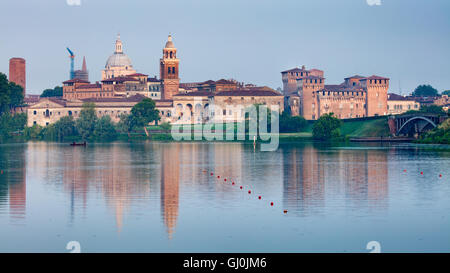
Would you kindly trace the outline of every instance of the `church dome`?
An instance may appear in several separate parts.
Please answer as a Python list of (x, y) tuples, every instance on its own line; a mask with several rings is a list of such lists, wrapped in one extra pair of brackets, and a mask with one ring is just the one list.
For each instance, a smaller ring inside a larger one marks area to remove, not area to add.
[(166, 43), (165, 48), (175, 48), (173, 42), (172, 43), (172, 38), (170, 34), (168, 37), (168, 41)]
[(126, 54), (122, 53), (118, 53), (116, 52), (108, 58), (107, 62), (105, 67), (132, 67), (132, 64), (130, 59)]

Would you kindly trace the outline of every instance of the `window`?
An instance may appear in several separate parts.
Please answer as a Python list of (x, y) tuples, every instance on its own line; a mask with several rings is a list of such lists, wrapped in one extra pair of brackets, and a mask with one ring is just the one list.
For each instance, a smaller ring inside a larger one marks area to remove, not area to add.
[(38, 123), (35, 121), (33, 121), (33, 124), (36, 125)]
[(226, 110), (223, 110), (223, 115), (226, 115)]
[(37, 113), (37, 111), (33, 111), (33, 114), (36, 115)]

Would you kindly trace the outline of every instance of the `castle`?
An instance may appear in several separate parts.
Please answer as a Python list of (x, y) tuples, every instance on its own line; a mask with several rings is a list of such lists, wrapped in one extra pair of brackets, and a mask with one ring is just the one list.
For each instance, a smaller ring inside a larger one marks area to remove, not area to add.
[(345, 78), (343, 83), (336, 85), (325, 85), (324, 71), (316, 69), (307, 70), (304, 66), (301, 68), (296, 68), (281, 72), (286, 106), (290, 108), (292, 115), (300, 115), (309, 120), (317, 120), (322, 114), (333, 113), (337, 117), (341, 119), (358, 118), (387, 115), (387, 95), (389, 87), (389, 78), (375, 76), (365, 77), (357, 75), (351, 77)]

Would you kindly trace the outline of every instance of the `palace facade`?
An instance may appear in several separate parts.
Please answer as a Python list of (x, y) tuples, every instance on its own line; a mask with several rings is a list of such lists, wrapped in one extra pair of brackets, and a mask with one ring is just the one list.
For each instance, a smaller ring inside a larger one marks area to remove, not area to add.
[(282, 72), (283, 90), (286, 100), (286, 106), (290, 107), (292, 115), (300, 115), (309, 120), (317, 120), (322, 114), (334, 113), (336, 117), (342, 119), (357, 118), (387, 115), (387, 94), (389, 87), (389, 79), (377, 76), (364, 77), (358, 75), (346, 78), (343, 83), (336, 85), (326, 85), (323, 71), (316, 69), (307, 70), (304, 66), (301, 68), (296, 68)]

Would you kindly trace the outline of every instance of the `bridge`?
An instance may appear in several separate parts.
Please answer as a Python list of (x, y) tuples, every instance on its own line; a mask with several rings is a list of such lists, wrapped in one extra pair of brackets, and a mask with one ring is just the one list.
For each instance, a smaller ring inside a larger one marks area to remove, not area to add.
[(413, 113), (409, 114), (405, 114), (397, 115), (389, 117), (389, 121), (388, 121), (391, 134), (398, 136), (402, 136), (417, 137), (423, 133), (432, 129), (444, 121), (448, 118), (447, 114), (421, 113)]

